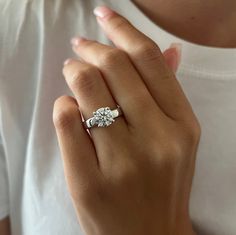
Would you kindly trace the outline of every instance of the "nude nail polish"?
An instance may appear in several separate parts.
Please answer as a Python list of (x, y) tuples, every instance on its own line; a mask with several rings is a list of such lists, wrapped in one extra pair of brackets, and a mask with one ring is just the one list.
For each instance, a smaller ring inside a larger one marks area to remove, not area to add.
[(70, 40), (70, 43), (74, 46), (79, 46), (79, 45), (81, 42), (87, 40), (83, 37), (78, 36), (74, 37)]
[(99, 6), (95, 8), (93, 12), (96, 16), (100, 18), (104, 18), (109, 15), (113, 12), (112, 10), (105, 6)]

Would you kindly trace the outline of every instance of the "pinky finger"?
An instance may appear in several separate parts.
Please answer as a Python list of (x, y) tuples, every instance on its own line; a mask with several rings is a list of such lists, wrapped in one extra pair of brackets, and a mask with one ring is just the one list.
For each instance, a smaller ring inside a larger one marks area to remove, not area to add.
[(81, 117), (76, 100), (72, 97), (68, 96), (62, 96), (56, 100), (54, 104), (53, 115), (53, 122), (55, 127), (60, 150), (61, 152), (63, 163), (66, 180), (71, 194), (73, 199), (76, 201), (80, 194), (87, 190), (88, 185), (93, 181), (96, 177), (98, 173), (98, 165), (96, 153), (91, 139), (89, 135), (85, 129), (84, 129)]

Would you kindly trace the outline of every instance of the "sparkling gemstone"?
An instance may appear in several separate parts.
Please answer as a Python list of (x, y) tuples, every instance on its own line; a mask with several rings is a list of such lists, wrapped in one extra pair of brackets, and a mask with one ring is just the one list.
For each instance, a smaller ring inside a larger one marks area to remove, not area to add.
[(97, 110), (97, 111), (93, 113), (94, 115), (95, 121), (96, 119), (96, 125), (97, 123), (98, 127), (106, 127), (110, 125), (115, 121), (113, 117), (112, 112), (109, 107), (104, 107), (106, 108), (101, 108)]

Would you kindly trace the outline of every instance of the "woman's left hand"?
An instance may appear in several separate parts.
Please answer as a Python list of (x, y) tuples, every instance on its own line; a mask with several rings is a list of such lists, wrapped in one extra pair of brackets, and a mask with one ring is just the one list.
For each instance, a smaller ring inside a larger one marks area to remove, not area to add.
[[(123, 17), (105, 7), (101, 7), (96, 10), (98, 22), (116, 47), (112, 47), (93, 41), (84, 39), (74, 40), (74, 50), (84, 61), (72, 59), (66, 62), (63, 71), (67, 82), (75, 97), (63, 96), (56, 100), (54, 107), (53, 119), (62, 155), (66, 178), (80, 224), (87, 235), (185, 235), (194, 234), (189, 215), (189, 199), (196, 155), (200, 134), (200, 127), (189, 103), (172, 71), (168, 66), (159, 48), (152, 40), (136, 29)], [(81, 114), (87, 119), (91, 117), (93, 112), (99, 108), (108, 106), (112, 109), (116, 108), (116, 104), (120, 105), (124, 114), (108, 127), (102, 128), (97, 127), (90, 129), (90, 134), (85, 130), (82, 123)]]

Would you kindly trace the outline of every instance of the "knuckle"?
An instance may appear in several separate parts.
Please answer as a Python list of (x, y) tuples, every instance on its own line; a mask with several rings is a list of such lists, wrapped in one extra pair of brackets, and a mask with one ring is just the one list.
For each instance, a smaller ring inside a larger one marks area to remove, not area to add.
[(191, 124), (185, 124), (185, 125), (178, 128), (169, 135), (165, 136), (162, 141), (159, 141), (158, 148), (159, 154), (165, 163), (168, 164), (175, 166), (176, 165), (184, 160), (189, 159), (198, 144), (200, 137), (201, 133), (201, 129), (199, 123), (197, 122), (191, 122)]
[(200, 122), (195, 122), (191, 129), (191, 136), (190, 134), (191, 139), (195, 142), (198, 142), (201, 136), (201, 127), (199, 123)]
[(112, 31), (116, 32), (115, 31), (125, 30), (127, 26), (131, 25), (130, 24), (128, 20), (122, 17), (117, 17), (115, 21), (113, 23), (113, 27)]
[(125, 52), (119, 49), (115, 48), (107, 51), (105, 53), (101, 54), (100, 59), (100, 65), (103, 66), (109, 67), (115, 64), (120, 64), (124, 63), (127, 59), (127, 56)]
[(78, 113), (76, 112), (75, 107), (70, 106), (62, 105), (61, 99), (68, 99), (65, 97), (60, 97), (60, 98), (56, 100), (54, 104), (53, 117), (53, 122), (55, 126), (58, 130), (62, 130), (69, 129), (73, 128), (78, 117)]
[(191, 145), (196, 145), (198, 143), (201, 136), (201, 127), (198, 121), (197, 120), (188, 125), (186, 129), (185, 130), (185, 134), (187, 142), (188, 143), (193, 144)]
[(117, 167), (114, 169), (113, 176), (114, 183), (120, 186), (124, 187), (129, 185), (137, 178), (138, 174), (138, 164), (135, 163), (135, 161), (129, 161), (127, 160), (121, 164), (117, 164)]
[(95, 84), (95, 80), (94, 77), (97, 76), (97, 69), (92, 66), (89, 66), (82, 69), (76, 71), (73, 75), (71, 81), (71, 86), (73, 90), (82, 90), (89, 91), (94, 88)]
[(173, 162), (173, 163), (181, 157), (184, 153), (183, 149), (180, 142), (175, 139), (173, 138), (174, 139), (169, 139), (168, 143), (162, 143), (159, 150), (160, 151), (160, 155), (168, 162)]
[(144, 41), (140, 46), (136, 48), (136, 54), (137, 58), (139, 58), (143, 60), (141, 61), (146, 61), (161, 60), (162, 55), (159, 48), (157, 44), (151, 40), (146, 40), (148, 41)]
[[(170, 162), (175, 162), (180, 159), (184, 156), (184, 151), (180, 143), (176, 140), (172, 140), (172, 141), (169, 145), (165, 152), (166, 152), (167, 159), (169, 159), (172, 161)], [(172, 157), (175, 156), (174, 158)]]
[(158, 154), (157, 163), (164, 169), (170, 173), (172, 172), (172, 173), (176, 172), (177, 167), (178, 168), (190, 159), (188, 155), (182, 147), (177, 141), (173, 141), (168, 143), (168, 146), (162, 147), (164, 146), (160, 146), (160, 148), (156, 151), (160, 154)]

